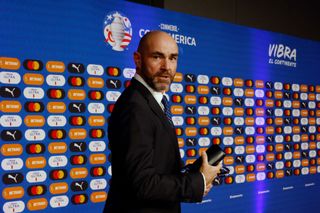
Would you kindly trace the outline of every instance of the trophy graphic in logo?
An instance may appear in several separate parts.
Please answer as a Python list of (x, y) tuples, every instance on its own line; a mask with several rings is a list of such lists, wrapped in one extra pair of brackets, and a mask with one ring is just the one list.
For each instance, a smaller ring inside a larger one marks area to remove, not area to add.
[(116, 11), (115, 12), (111, 12), (107, 14), (105, 20), (104, 19), (104, 24), (103, 31), (104, 29), (105, 42), (106, 42), (111, 45), (113, 50), (118, 51), (123, 51), (129, 44), (131, 40), (132, 36), (132, 29), (130, 21), (126, 16)]

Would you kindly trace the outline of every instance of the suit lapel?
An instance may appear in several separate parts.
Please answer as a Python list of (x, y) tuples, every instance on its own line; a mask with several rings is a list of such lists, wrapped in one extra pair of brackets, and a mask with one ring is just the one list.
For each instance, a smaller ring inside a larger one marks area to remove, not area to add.
[[(147, 100), (148, 104), (153, 112), (158, 116), (163, 124), (168, 130), (168, 131), (173, 139), (176, 150), (179, 150), (176, 135), (175, 130), (171, 125), (158, 103), (147, 88), (142, 84), (138, 81), (136, 79), (132, 78), (131, 82), (132, 86), (138, 90), (142, 95)], [(179, 156), (180, 158), (180, 154), (178, 152)]]
[(169, 122), (163, 111), (156, 100), (155, 99), (147, 88), (138, 81), (137, 80), (133, 78), (131, 81), (132, 85), (133, 86), (144, 96), (147, 101), (149, 105), (152, 110), (160, 119), (163, 124), (168, 128), (172, 129), (172, 127)]

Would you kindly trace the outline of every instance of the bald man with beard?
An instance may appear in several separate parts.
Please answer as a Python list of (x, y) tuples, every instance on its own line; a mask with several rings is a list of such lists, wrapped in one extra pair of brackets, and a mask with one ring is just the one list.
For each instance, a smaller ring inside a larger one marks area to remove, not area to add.
[(151, 31), (141, 38), (137, 51), (133, 54), (136, 67), (136, 73), (129, 86), (124, 91), (117, 101), (109, 120), (108, 129), (108, 135), (111, 152), (112, 178), (104, 212), (117, 213), (135, 212), (156, 213), (176, 213), (181, 212), (180, 202), (201, 202), (203, 198), (212, 188), (212, 182), (222, 166), (212, 166), (208, 164), (207, 155), (203, 151), (202, 156), (203, 162), (199, 172), (189, 173), (181, 173), (182, 163), (174, 127), (166, 112), (165, 91), (168, 91), (176, 72), (178, 56), (178, 46), (170, 35), (161, 31)]

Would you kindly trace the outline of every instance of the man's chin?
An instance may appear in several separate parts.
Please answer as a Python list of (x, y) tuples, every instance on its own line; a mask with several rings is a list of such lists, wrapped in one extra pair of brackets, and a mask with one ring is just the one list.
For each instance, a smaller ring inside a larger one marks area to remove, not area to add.
[(158, 92), (168, 91), (169, 89), (169, 84), (157, 83), (155, 84), (154, 85), (154, 89)]

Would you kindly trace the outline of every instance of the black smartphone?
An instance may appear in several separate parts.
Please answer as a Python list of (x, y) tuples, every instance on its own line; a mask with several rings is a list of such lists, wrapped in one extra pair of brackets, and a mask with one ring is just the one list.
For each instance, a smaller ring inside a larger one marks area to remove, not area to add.
[[(218, 145), (214, 144), (210, 146), (206, 151), (208, 158), (208, 163), (213, 166), (217, 166), (221, 160), (225, 157), (226, 154), (224, 152)], [(183, 169), (182, 171), (184, 172), (184, 170), (194, 172), (199, 170), (202, 164), (202, 157), (200, 156), (194, 163), (186, 165)]]

